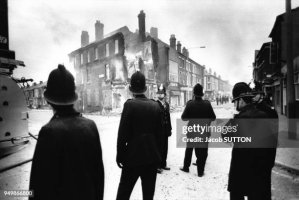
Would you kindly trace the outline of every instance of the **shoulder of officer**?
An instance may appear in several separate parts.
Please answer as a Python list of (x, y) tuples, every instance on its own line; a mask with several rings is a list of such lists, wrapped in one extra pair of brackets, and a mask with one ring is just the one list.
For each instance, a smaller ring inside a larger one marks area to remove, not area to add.
[(204, 102), (209, 104), (212, 103), (208, 100), (203, 100)]
[(126, 105), (131, 102), (133, 102), (133, 99), (131, 98), (129, 99), (127, 99), (124, 104), (125, 105)]
[(185, 103), (189, 103), (194, 101), (192, 99), (188, 101)]

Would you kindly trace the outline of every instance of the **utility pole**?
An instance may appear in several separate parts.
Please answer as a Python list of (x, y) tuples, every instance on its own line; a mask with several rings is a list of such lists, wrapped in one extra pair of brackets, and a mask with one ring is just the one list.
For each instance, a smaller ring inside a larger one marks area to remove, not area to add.
[(294, 83), (293, 62), (293, 48), (292, 44), (293, 40), (293, 27), (291, 9), (291, 0), (286, 0), (286, 35), (287, 55), (287, 108), (288, 120), (287, 118), (288, 124), (288, 138), (291, 139), (296, 139), (296, 135), (295, 108), (295, 94)]

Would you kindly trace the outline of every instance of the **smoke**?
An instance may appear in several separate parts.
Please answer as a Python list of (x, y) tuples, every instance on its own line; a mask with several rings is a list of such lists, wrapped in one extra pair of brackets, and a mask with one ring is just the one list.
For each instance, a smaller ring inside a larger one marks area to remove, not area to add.
[(80, 27), (79, 27), (70, 21), (74, 21), (72, 19), (68, 19), (64, 17), (63, 17), (62, 13), (61, 13), (50, 7), (44, 6), (41, 7), (40, 6), (38, 12), (40, 12), (41, 20), (42, 21), (44, 22), (45, 30), (49, 31), (55, 44), (60, 45), (68, 41), (69, 38), (71, 38), (80, 31)]

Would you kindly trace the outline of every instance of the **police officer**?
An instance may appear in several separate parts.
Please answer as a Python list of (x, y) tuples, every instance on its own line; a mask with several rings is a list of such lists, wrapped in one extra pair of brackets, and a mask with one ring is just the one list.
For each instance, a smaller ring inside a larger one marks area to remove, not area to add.
[(93, 121), (85, 118), (72, 107), (77, 99), (77, 95), (75, 91), (75, 85), (73, 76), (63, 65), (59, 65), (57, 69), (53, 70), (50, 74), (48, 79), (47, 86), (44, 96), (53, 109), (54, 115), (50, 121), (46, 125), (41, 128), (33, 157), (30, 180), (30, 190), (33, 190), (34, 195), (29, 199), (44, 200), (67, 200), (65, 199), (80, 200), (84, 199), (91, 200), (96, 200), (103, 199), (104, 189), (104, 171), (101, 147), (99, 135), (96, 125)]
[(269, 118), (276, 119), (278, 119), (278, 115), (276, 110), (275, 109), (271, 107), (271, 105), (267, 99), (266, 95), (262, 89), (262, 85), (258, 82), (255, 82), (255, 86), (253, 90), (253, 94), (255, 95), (253, 98), (253, 103), (256, 104), (256, 107), (261, 110), (267, 113)]
[(161, 152), (162, 158), (161, 167), (162, 168), (158, 169), (158, 173), (161, 173), (163, 169), (166, 170), (171, 170), (169, 169), (171, 168), (167, 167), (167, 163), (168, 143), (168, 137), (170, 137), (172, 133), (171, 119), (170, 116), (170, 108), (168, 103), (166, 100), (166, 89), (164, 85), (162, 83), (158, 88), (157, 95), (158, 99), (157, 103), (158, 102), (162, 112), (163, 117), (162, 122), (163, 120), (163, 126), (162, 145), (162, 154)]
[(153, 199), (155, 188), (157, 172), (157, 168), (161, 165), (161, 148), (162, 126), (162, 117), (159, 105), (156, 101), (148, 99), (143, 93), (147, 90), (145, 76), (140, 72), (138, 71), (131, 76), (130, 88), (129, 88), (133, 95), (133, 99), (130, 99), (125, 102), (119, 126), (117, 144), (117, 155), (116, 160), (117, 164), (122, 170), (117, 196), (117, 200), (126, 200), (130, 198), (131, 193), (138, 178), (141, 177), (143, 195), (143, 199)]
[[(202, 99), (203, 95), (203, 88), (200, 84), (196, 84), (193, 89), (193, 93), (194, 97), (192, 100), (188, 101), (186, 106), (182, 114), (181, 119), (188, 122), (188, 126), (192, 126), (198, 124), (202, 126), (210, 125), (211, 121), (214, 121), (216, 118), (215, 114), (210, 102)], [(184, 166), (179, 169), (185, 172), (189, 172), (189, 168), (191, 163), (192, 157), (193, 148), (195, 148), (195, 154), (197, 158), (196, 165), (197, 163), (197, 168), (198, 176), (201, 177), (204, 175), (204, 170), (206, 161), (208, 154), (208, 142), (202, 142), (198, 144), (197, 143), (196, 147), (187, 143), (187, 147), (185, 151)], [(189, 132), (187, 136), (198, 136), (198, 133)], [(210, 132), (206, 131), (208, 132), (203, 133), (203, 136), (208, 137), (210, 136)], [(206, 141), (205, 137), (203, 141)]]
[(273, 151), (272, 151), (274, 143), (269, 143), (269, 136), (271, 136), (271, 123), (268, 124), (267, 115), (264, 111), (257, 109), (256, 105), (252, 103), (252, 99), (254, 96), (250, 87), (245, 82), (241, 82), (234, 85), (233, 92), (233, 99), (236, 109), (239, 113), (234, 116), (234, 119), (230, 120), (228, 124), (225, 124), (231, 126), (238, 125), (237, 132), (223, 134), (223, 137), (252, 137), (252, 143), (234, 142), (232, 153), (230, 170), (229, 174), (228, 189), (230, 193), (230, 200), (243, 200), (247, 196), (249, 200), (271, 200), (271, 171), (274, 164)]

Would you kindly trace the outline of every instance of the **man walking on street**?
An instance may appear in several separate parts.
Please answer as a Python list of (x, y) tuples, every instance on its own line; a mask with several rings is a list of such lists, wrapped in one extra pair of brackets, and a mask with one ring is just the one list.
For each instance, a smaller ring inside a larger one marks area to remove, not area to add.
[(158, 93), (157, 91), (158, 98), (158, 102), (162, 112), (162, 121), (163, 129), (162, 142), (161, 140), (162, 146), (162, 154), (161, 152), (162, 157), (161, 168), (158, 169), (158, 173), (161, 173), (163, 169), (164, 170), (170, 170), (169, 166), (168, 168), (167, 166), (167, 162), (168, 144), (168, 137), (170, 137), (172, 133), (171, 119), (170, 116), (170, 108), (168, 103), (166, 100), (166, 89), (164, 85), (162, 83), (159, 88), (158, 86)]
[[(181, 117), (183, 121), (188, 121), (188, 127), (196, 125), (205, 126), (209, 126), (211, 122), (215, 120), (216, 118), (215, 114), (210, 102), (202, 99), (203, 93), (203, 88), (200, 84), (196, 84), (193, 89), (194, 96), (193, 100), (188, 101), (186, 106)], [(200, 136), (204, 138), (204, 142), (199, 142), (196, 146), (187, 144), (187, 147), (185, 151), (184, 166), (179, 169), (185, 172), (189, 172), (189, 168), (191, 164), (193, 148), (195, 148), (195, 154), (198, 160), (196, 160), (198, 176), (201, 177), (204, 175), (204, 170), (206, 161), (208, 154), (208, 142), (206, 142), (206, 137), (210, 137), (210, 132), (206, 131)], [(199, 133), (189, 132), (187, 136), (191, 136), (197, 137)]]
[(99, 135), (97, 128), (94, 122), (85, 118), (72, 107), (77, 99), (77, 95), (75, 92), (75, 85), (73, 76), (63, 65), (59, 65), (57, 69), (53, 70), (50, 74), (48, 79), (47, 86), (44, 96), (53, 109), (54, 115), (52, 118), (40, 131), (33, 158), (31, 171), (30, 184), (29, 188), (33, 191), (33, 196), (29, 199), (44, 200), (99, 200), (103, 199), (104, 189), (104, 170), (102, 158), (102, 153)]
[(117, 143), (117, 155), (116, 160), (117, 164), (122, 170), (117, 196), (117, 200), (128, 200), (130, 196), (135, 184), (139, 177), (141, 178), (143, 195), (143, 199), (152, 200), (154, 196), (157, 172), (157, 168), (161, 165), (161, 148), (162, 126), (162, 117), (159, 105), (156, 101), (148, 99), (144, 94), (147, 89), (144, 75), (138, 71), (132, 75), (130, 84), (130, 88), (129, 88), (133, 95), (133, 99), (130, 99), (125, 102), (120, 122)]

